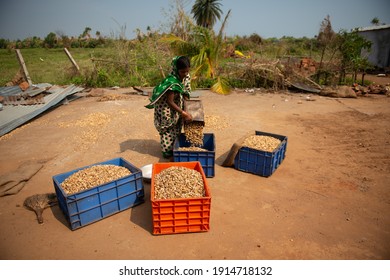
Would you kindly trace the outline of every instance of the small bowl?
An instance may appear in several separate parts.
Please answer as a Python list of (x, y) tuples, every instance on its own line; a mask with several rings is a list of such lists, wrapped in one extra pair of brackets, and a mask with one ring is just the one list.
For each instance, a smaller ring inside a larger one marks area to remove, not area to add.
[(146, 165), (140, 168), (141, 170), (143, 179), (147, 180), (145, 181), (150, 181), (151, 179), (152, 174), (153, 164), (149, 164), (147, 165)]

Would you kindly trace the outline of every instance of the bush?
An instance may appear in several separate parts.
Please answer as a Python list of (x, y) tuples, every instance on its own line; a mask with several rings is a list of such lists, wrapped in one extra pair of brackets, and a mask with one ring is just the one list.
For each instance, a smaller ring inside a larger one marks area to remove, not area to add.
[(6, 49), (8, 47), (9, 43), (9, 41), (5, 39), (0, 38), (0, 49)]

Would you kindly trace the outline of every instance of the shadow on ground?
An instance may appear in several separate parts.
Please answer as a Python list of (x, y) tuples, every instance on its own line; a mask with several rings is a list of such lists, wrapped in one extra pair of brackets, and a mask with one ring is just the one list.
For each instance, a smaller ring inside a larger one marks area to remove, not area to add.
[(146, 154), (159, 157), (161, 154), (160, 148), (160, 144), (158, 141), (149, 139), (130, 139), (120, 143), (120, 152), (122, 153), (126, 151), (126, 150), (130, 150), (135, 151), (142, 154)]
[(146, 182), (144, 179), (143, 183), (144, 187), (144, 203), (132, 208), (131, 210), (130, 221), (136, 225), (142, 228), (146, 231), (152, 234), (153, 225), (152, 224), (152, 209), (150, 199), (150, 188), (151, 186), (150, 182)]

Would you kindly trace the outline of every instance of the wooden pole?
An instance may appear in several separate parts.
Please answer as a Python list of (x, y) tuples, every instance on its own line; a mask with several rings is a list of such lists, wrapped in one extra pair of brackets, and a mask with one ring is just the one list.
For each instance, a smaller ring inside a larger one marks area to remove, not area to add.
[(67, 48), (64, 48), (64, 50), (70, 60), (75, 68), (76, 68), (77, 72), (80, 72), (80, 69), (76, 62), (73, 58), (69, 51), (68, 52)]
[(17, 58), (19, 62), (21, 69), (22, 67), (23, 74), (26, 80), (30, 86), (32, 85), (32, 81), (30, 77), (25, 63), (22, 55), (19, 49), (16, 49)]

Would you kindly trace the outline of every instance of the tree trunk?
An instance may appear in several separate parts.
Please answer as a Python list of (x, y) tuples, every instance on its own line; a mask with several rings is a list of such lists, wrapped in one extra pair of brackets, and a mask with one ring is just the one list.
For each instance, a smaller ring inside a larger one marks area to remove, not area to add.
[(320, 82), (322, 69), (323, 63), (323, 58), (325, 53), (326, 47), (325, 47), (322, 49), (321, 56), (318, 70), (317, 71), (318, 75), (316, 75), (317, 77), (315, 78), (317, 78), (316, 82), (318, 83)]

